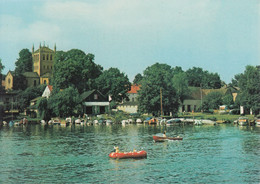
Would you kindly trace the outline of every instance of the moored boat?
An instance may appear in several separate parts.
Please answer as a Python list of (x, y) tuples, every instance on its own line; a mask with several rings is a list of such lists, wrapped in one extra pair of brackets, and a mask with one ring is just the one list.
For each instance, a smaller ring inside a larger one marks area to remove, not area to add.
[(174, 118), (166, 121), (166, 125), (169, 126), (178, 124), (178, 126), (180, 122), (181, 124), (181, 120), (177, 118)]
[(153, 140), (156, 142), (162, 142), (170, 140), (183, 140), (183, 138), (181, 137), (165, 137), (157, 136), (153, 136)]
[(238, 121), (238, 125), (243, 126), (247, 126), (249, 121), (248, 122), (248, 118), (246, 117), (239, 117)]
[(256, 126), (260, 126), (260, 118), (259, 118), (255, 120), (255, 124)]
[(147, 156), (147, 152), (143, 150), (139, 151), (127, 152), (121, 152), (115, 153), (117, 152), (111, 152), (109, 155), (110, 158), (118, 159), (133, 158), (146, 158)]

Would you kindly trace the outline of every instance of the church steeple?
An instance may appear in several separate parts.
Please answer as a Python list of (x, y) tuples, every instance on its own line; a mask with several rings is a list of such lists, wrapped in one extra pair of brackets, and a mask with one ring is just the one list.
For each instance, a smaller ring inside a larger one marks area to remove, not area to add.
[(33, 43), (32, 49), (32, 53), (34, 53), (34, 45)]

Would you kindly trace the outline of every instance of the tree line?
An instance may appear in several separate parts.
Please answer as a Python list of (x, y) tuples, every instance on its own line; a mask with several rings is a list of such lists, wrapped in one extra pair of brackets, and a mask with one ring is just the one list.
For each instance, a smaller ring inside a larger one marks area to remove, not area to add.
[[(66, 52), (64, 51), (56, 51), (54, 60), (53, 73), (49, 83), (53, 86), (53, 92), (49, 100), (42, 98), (37, 102), (37, 107), (43, 119), (44, 118), (55, 116), (65, 117), (77, 113), (81, 113), (82, 108), (80, 95), (85, 91), (96, 89), (106, 96), (112, 97), (111, 105), (114, 106), (118, 103), (128, 99), (127, 92), (130, 90), (131, 84), (126, 74), (117, 68), (111, 68), (104, 70), (102, 66), (95, 63), (95, 58), (93, 54), (86, 54), (82, 51), (77, 49), (72, 49)], [(143, 74), (138, 73), (135, 77), (133, 83), (140, 84), (139, 99), (139, 109), (140, 113), (152, 113), (159, 116), (161, 109), (161, 99), (163, 105), (162, 107), (165, 114), (176, 113), (180, 105), (183, 101), (191, 92), (191, 87), (198, 87), (206, 89), (217, 89), (223, 86), (224, 82), (220, 78), (219, 74), (210, 72), (198, 67), (191, 68), (185, 71), (179, 66), (172, 67), (166, 64), (156, 63), (144, 69)], [(233, 102), (232, 96), (228, 95), (224, 96), (215, 92), (208, 95), (204, 99), (201, 109), (205, 109), (215, 108), (219, 105), (225, 104), (238, 106), (241, 105), (245, 107), (246, 111), (252, 109), (254, 113), (259, 114), (259, 103), (260, 85), (259, 87), (260, 72), (259, 67), (251, 66), (247, 66), (244, 73), (235, 75), (230, 86), (234, 86), (240, 88), (236, 103)], [(18, 86), (14, 89), (20, 90), (18, 103), (21, 110), (29, 106), (30, 100), (41, 95), (45, 86), (39, 86), (35, 88), (30, 88), (24, 89), (23, 85)], [(19, 57), (15, 63), (15, 72), (17, 76), (21, 76), (25, 72), (32, 72), (32, 53), (27, 49), (22, 49), (19, 53)], [(0, 61), (0, 73), (4, 67)], [(19, 80), (23, 80), (22, 76)]]

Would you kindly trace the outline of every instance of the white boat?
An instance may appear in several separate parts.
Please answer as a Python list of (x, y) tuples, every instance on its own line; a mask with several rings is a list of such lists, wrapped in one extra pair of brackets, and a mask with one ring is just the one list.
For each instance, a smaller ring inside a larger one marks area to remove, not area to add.
[(166, 121), (166, 125), (169, 126), (181, 123), (181, 120), (177, 118), (174, 118)]
[(143, 123), (141, 119), (137, 119), (136, 122), (136, 123), (141, 124)]
[(109, 119), (105, 121), (106, 123), (106, 125), (111, 125), (113, 123), (111, 119), (110, 121)]
[(214, 121), (210, 120), (201, 120), (202, 122), (202, 124), (211, 125), (215, 125), (218, 124)]
[(43, 126), (44, 124), (45, 126), (46, 122), (45, 120), (41, 120), (40, 122)]
[(202, 125), (202, 121), (201, 120), (197, 120), (197, 118), (194, 122), (194, 125)]

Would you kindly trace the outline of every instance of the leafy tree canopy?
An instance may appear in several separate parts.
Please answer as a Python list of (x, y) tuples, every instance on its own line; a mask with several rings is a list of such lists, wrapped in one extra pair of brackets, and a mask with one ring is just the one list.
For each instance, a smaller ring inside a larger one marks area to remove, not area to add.
[(77, 88), (80, 93), (84, 92), (83, 91), (91, 89), (93, 84), (94, 79), (98, 77), (102, 72), (103, 68), (101, 66), (94, 63), (94, 55), (92, 54), (87, 54), (87, 55), (82, 51), (77, 49), (73, 49), (67, 52), (60, 51), (56, 52), (54, 66), (52, 83), (54, 87), (57, 91), (56, 92), (60, 89), (65, 89), (69, 87), (72, 87)]
[(180, 101), (181, 101), (182, 103), (185, 98), (189, 93), (188, 83), (188, 79), (186, 73), (182, 71), (183, 72), (179, 71), (181, 72), (175, 74), (172, 79), (173, 86), (175, 89), (177, 94)]
[(18, 102), (19, 108), (22, 112), (26, 107), (29, 107), (30, 103), (31, 100), (42, 95), (43, 92), (46, 87), (46, 85), (40, 85), (36, 87), (30, 87), (20, 93), (19, 94), (17, 100), (18, 98)]
[(48, 101), (48, 108), (51, 109), (52, 113), (56, 116), (65, 118), (66, 117), (81, 113), (82, 109), (81, 101), (82, 102), (79, 92), (78, 91), (78, 90), (72, 87), (69, 87), (51, 96)]
[(238, 101), (240, 102), (240, 105), (244, 106), (247, 112), (250, 110), (248, 109), (252, 109), (253, 113), (258, 114), (259, 114), (260, 108), (260, 69), (256, 67), (248, 65), (245, 70), (243, 74), (236, 75), (238, 79), (238, 87), (240, 88), (240, 92)]
[(162, 92), (162, 97), (163, 111), (166, 112), (177, 112), (179, 103), (178, 102), (179, 100), (174, 87), (173, 86), (172, 80), (173, 76), (171, 67), (167, 64), (163, 64), (155, 63), (155, 64), (146, 68), (143, 74), (143, 79), (141, 83), (141, 87), (139, 92), (139, 108), (138, 110), (142, 113), (152, 113), (155, 115), (160, 115), (161, 108), (160, 101), (160, 89)]
[(25, 72), (32, 72), (33, 63), (32, 58), (32, 53), (28, 50), (30, 49), (22, 49), (19, 53), (19, 57), (15, 63), (16, 67), (15, 69), (15, 73), (18, 75), (20, 75)]
[(143, 77), (139, 72), (135, 77), (133, 81), (133, 83), (138, 85), (139, 83), (140, 85), (142, 78), (143, 80)]
[(109, 69), (104, 71), (95, 81), (97, 89), (105, 95), (111, 95), (113, 101), (120, 102), (124, 99), (127, 99), (127, 93), (131, 88), (131, 84), (129, 81), (128, 76), (123, 73), (121, 73), (119, 69), (115, 68), (109, 68)]
[(219, 92), (213, 92), (209, 93), (203, 100), (202, 107), (203, 110), (215, 109), (218, 109), (219, 107), (219, 105), (223, 105), (223, 101), (222, 99), (223, 95)]
[(197, 67), (193, 67), (193, 68), (187, 70), (186, 72), (188, 80), (189, 87), (190, 86), (198, 87), (202, 86), (202, 88), (207, 89), (217, 89), (221, 87), (221, 83), (220, 76), (216, 73), (210, 73), (207, 71), (205, 71), (201, 68)]
[(2, 63), (1, 57), (0, 59), (0, 74), (2, 74), (2, 72), (5, 67)]

